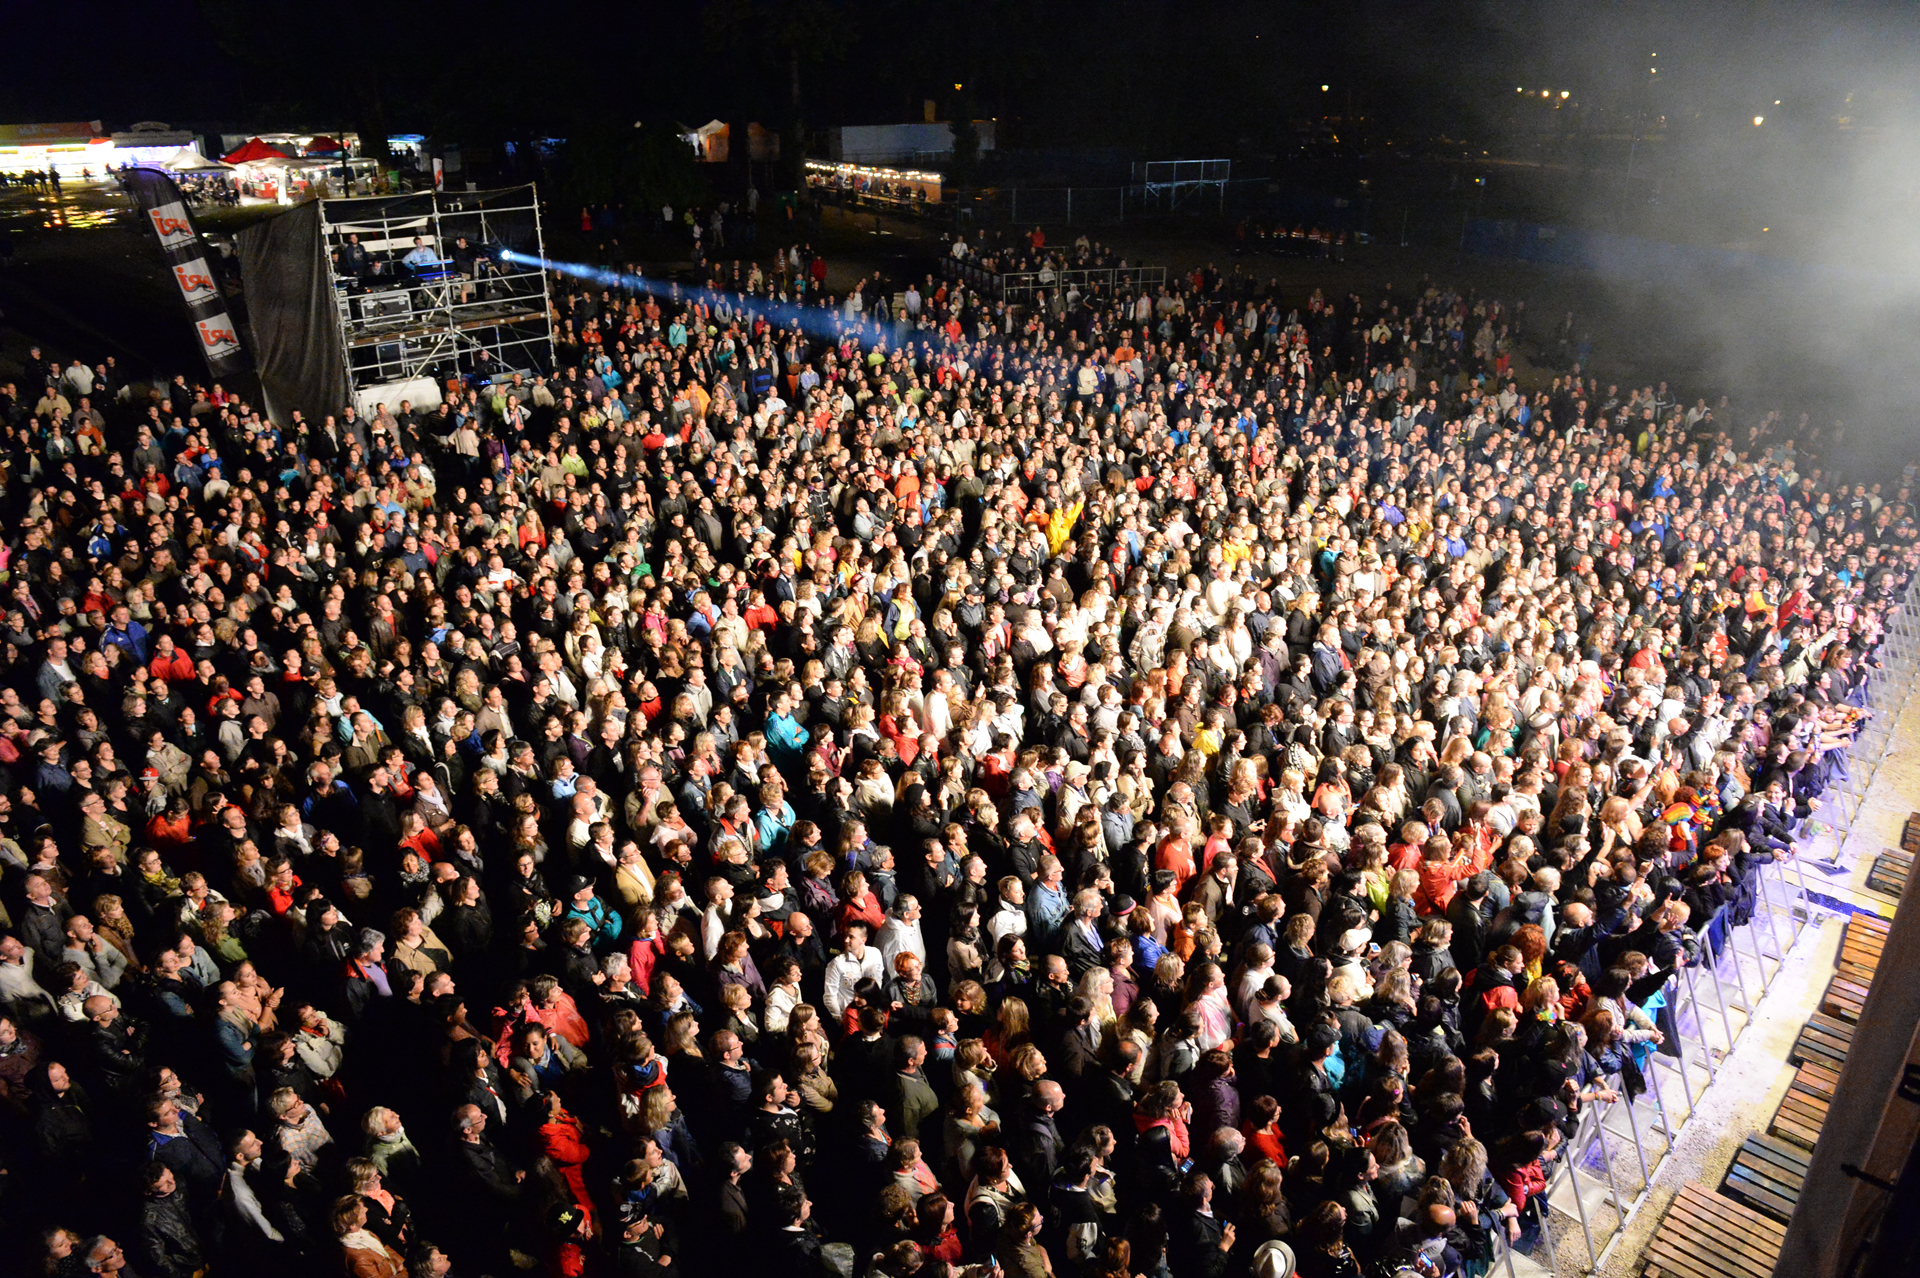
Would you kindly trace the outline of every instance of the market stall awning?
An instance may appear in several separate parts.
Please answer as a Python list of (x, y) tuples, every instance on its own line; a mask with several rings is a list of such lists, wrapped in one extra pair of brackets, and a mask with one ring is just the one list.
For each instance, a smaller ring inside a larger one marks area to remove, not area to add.
[(310, 155), (327, 155), (344, 153), (347, 147), (341, 142), (328, 136), (322, 135), (312, 139), (305, 148), (306, 153)]
[(173, 172), (223, 171), (233, 167), (221, 161), (205, 157), (188, 147), (183, 147), (161, 162), (161, 166)]
[(258, 162), (266, 160), (288, 158), (286, 153), (265, 143), (256, 137), (222, 158), (224, 163), (231, 164), (241, 164)]

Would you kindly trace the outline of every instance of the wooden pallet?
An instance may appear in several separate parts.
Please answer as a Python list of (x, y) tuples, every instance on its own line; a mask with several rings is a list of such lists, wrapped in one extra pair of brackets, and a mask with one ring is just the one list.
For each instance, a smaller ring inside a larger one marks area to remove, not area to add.
[(1911, 853), (1920, 853), (1920, 812), (1915, 812), (1910, 815), (1904, 826), (1901, 839), (1901, 849)]
[(1830, 980), (1819, 1005), (1819, 1010), (1830, 1017), (1856, 1023), (1860, 1018), (1872, 979), (1870, 972), (1853, 965), (1842, 964)]
[(1850, 1047), (1854, 1027), (1852, 1023), (1821, 1013), (1815, 1013), (1807, 1022), (1788, 1054), (1788, 1062), (1798, 1065), (1809, 1063), (1821, 1064), (1837, 1072)]
[(1801, 1066), (1768, 1127), (1768, 1134), (1782, 1141), (1789, 1142), (1810, 1151), (1818, 1139), (1837, 1087), (1838, 1071), (1817, 1065)]
[(1771, 1278), (1784, 1241), (1785, 1226), (1725, 1196), (1689, 1184), (1682, 1187), (1655, 1230), (1645, 1257), (1645, 1271), (1650, 1278)]
[(1836, 967), (1856, 967), (1870, 979), (1880, 961), (1885, 946), (1887, 925), (1873, 915), (1855, 913), (1849, 920), (1843, 932), (1841, 943), (1836, 953)]
[(1824, 1065), (1809, 1063), (1798, 1067), (1793, 1081), (1790, 1085), (1790, 1090), (1798, 1090), (1830, 1103), (1835, 1096), (1840, 1075), (1838, 1070)]
[(1871, 866), (1865, 885), (1870, 889), (1898, 899), (1903, 894), (1913, 863), (1913, 855), (1909, 853), (1888, 851), (1876, 857)]
[(1784, 1225), (1789, 1222), (1806, 1174), (1811, 1152), (1792, 1144), (1757, 1134), (1748, 1138), (1737, 1152), (1722, 1188), (1725, 1194)]

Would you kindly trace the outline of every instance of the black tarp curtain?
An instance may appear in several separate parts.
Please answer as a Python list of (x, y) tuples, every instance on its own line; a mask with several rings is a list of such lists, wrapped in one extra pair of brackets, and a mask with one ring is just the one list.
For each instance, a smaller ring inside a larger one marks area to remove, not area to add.
[(322, 253), (320, 204), (310, 202), (240, 231), (237, 237), (254, 350), (268, 413), (275, 422), (286, 424), (295, 409), (317, 424), (328, 413), (337, 414), (350, 401), (337, 306)]

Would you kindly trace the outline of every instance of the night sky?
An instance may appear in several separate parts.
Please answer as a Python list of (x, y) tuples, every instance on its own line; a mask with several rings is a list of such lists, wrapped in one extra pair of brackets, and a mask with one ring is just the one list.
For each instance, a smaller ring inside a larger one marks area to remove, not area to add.
[(917, 120), (930, 98), (944, 119), (958, 110), (999, 118), (1009, 142), (1026, 147), (1101, 147), (1156, 154), (1262, 152), (1326, 113), (1366, 115), (1373, 138), (1446, 137), (1498, 142), (1510, 132), (1513, 88), (1544, 84), (1590, 111), (1650, 110), (1730, 125), (1781, 99), (1780, 117), (1837, 114), (1847, 94), (1893, 96), (1909, 111), (1920, 14), (1913, 4), (1725, 3), (1570, 0), (1442, 0), (1329, 4), (1308, 0), (695, 0), (674, 4), (555, 0), (531, 6), (491, 0), (348, 0), (323, 5), (285, 0), (71, 0), (10, 6), (6, 28), (12, 56), (0, 81), (0, 123), (99, 118), (113, 127), (151, 118), (201, 128), (384, 127), (483, 142), (626, 122), (756, 118), (778, 128), (792, 115), (795, 71), (806, 126)]

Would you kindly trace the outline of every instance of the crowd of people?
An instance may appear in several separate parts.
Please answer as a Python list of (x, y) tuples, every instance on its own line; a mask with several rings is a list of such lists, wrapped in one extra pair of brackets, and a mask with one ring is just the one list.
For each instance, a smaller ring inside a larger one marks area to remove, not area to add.
[(1484, 1273), (1502, 1241), (1531, 1246), (1544, 1185), (1584, 1108), (1642, 1085), (1651, 1053), (1676, 1049), (1664, 988), (1752, 899), (1758, 866), (1792, 852), (1864, 713), (1852, 695), (1917, 561), (1912, 476), (1843, 484), (1815, 427), (1762, 406), (1605, 385), (1573, 367), (1518, 385), (1495, 343), (1513, 308), (1432, 284), (1368, 297), (1296, 296), (1203, 269), (1142, 295), (1089, 288), (1024, 309), (950, 282), (863, 281), (860, 303), (784, 290), (806, 274), (735, 265), (718, 292), (559, 291), (560, 368), (447, 390), (444, 404), (270, 419), (224, 388), (82, 379), (38, 357), (1, 388), (5, 532), (0, 707), (0, 1211), (52, 1275), (741, 1274), (1119, 1278)]

